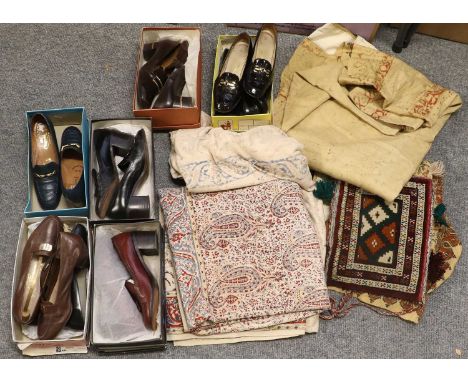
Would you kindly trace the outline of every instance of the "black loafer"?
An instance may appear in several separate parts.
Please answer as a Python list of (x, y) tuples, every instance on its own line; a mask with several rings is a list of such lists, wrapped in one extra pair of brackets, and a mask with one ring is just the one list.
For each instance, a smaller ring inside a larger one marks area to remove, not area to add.
[(61, 194), (60, 185), (60, 173), (58, 147), (54, 127), (51, 121), (45, 115), (38, 113), (33, 116), (29, 124), (30, 134), (30, 163), (33, 182), (37, 198), (40, 205), (43, 210), (51, 210), (56, 209), (60, 201)]
[(269, 25), (264, 25), (259, 31), (257, 35), (253, 54), (244, 78), (244, 90), (250, 96), (258, 99), (264, 97), (264, 96), (272, 83), (273, 77), (273, 72), (275, 63), (277, 43), (277, 36), (276, 27)]
[(245, 115), (264, 114), (268, 112), (268, 97), (270, 92), (267, 90), (264, 97), (256, 98), (251, 97), (245, 94), (241, 103), (242, 107), (242, 111), (240, 115)]
[(247, 63), (251, 54), (252, 50), (250, 37), (247, 33), (243, 32), (235, 39), (228, 52), (221, 66), (218, 77), (215, 81), (213, 89), (214, 106), (215, 112), (223, 114), (230, 113), (235, 109), (242, 97), (242, 90), (241, 81), (243, 77)]
[(82, 140), (82, 135), (80, 130), (73, 126), (69, 126), (63, 131), (60, 150), (61, 170), (61, 186), (63, 195), (68, 202), (75, 206), (85, 206), (85, 187), (83, 165)]

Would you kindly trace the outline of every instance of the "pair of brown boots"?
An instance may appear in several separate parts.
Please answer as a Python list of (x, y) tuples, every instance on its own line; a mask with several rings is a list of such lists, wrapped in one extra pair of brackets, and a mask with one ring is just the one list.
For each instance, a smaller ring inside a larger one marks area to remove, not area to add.
[(78, 234), (63, 232), (63, 222), (56, 216), (48, 216), (39, 225), (29, 237), (23, 250), (19, 272), (19, 276), (13, 299), (13, 318), (20, 324), (32, 324), (37, 323), (37, 329), (38, 339), (47, 340), (55, 338), (65, 325), (71, 316), (73, 308), (71, 292), (74, 272), (76, 268), (85, 267), (89, 261), (87, 247), (82, 237)]

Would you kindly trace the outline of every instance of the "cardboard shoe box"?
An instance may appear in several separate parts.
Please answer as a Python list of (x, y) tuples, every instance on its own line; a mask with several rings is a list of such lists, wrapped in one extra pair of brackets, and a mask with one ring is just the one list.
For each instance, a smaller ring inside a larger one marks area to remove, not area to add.
[(84, 331), (71, 330), (67, 326), (61, 331), (56, 339), (48, 340), (41, 340), (37, 339), (35, 326), (31, 325), (27, 325), (23, 326), (15, 321), (12, 314), (14, 293), (19, 280), (23, 251), (29, 236), (43, 217), (28, 218), (24, 218), (21, 225), (17, 247), (16, 254), (12, 287), (11, 302), (11, 327), (13, 340), (24, 355), (33, 356), (79, 353), (86, 353), (89, 343), (89, 337), (88, 333), (90, 314), (90, 293), (92, 266), (90, 251), (90, 229), (87, 217), (71, 216), (66, 217), (60, 217), (65, 226), (65, 230), (69, 231), (73, 228), (75, 224), (80, 223), (84, 225), (88, 232), (88, 241), (87, 243), (90, 268), (77, 271), (75, 275), (79, 286), (80, 298), (80, 303), (84, 318)]
[[(192, 128), (200, 127), (201, 99), (202, 70), (201, 49), (201, 32), (200, 28), (180, 27), (146, 27), (142, 29), (140, 37), (140, 45), (137, 62), (134, 90), (133, 105), (133, 112), (136, 117), (150, 117), (152, 121), (152, 125), (154, 129), (169, 129)], [(165, 38), (189, 41), (187, 62), (185, 64), (185, 70), (186, 84), (182, 96), (189, 96), (193, 98), (193, 107), (145, 109), (140, 106), (138, 100), (138, 86), (139, 72), (141, 68), (146, 62), (143, 55), (143, 46), (147, 43), (152, 43)]]
[[(165, 315), (164, 262), (164, 232), (162, 226), (156, 221), (132, 223), (98, 223), (94, 226), (93, 235), (93, 265), (92, 288), (92, 318), (91, 343), (100, 352), (125, 352), (149, 350), (164, 350), (166, 346)], [(139, 251), (147, 269), (151, 272), (159, 287), (159, 306), (157, 320), (157, 329), (153, 331), (145, 327), (142, 316), (135, 302), (125, 287), (125, 282), (131, 277), (112, 244), (112, 237), (124, 232), (136, 232), (146, 231), (155, 234), (155, 245), (149, 255)]]
[[(96, 211), (95, 181), (94, 176), (90, 176), (90, 219), (92, 222), (103, 221), (119, 221), (154, 220), (156, 215), (155, 208), (154, 180), (153, 157), (153, 136), (150, 118), (135, 118), (131, 119), (114, 119), (92, 120), (91, 123), (90, 158), (90, 173), (96, 172), (99, 173), (99, 167), (94, 145), (94, 135), (96, 131), (100, 129), (115, 130), (135, 136), (140, 129), (144, 129), (147, 143), (148, 161), (147, 176), (137, 183), (131, 196), (149, 196), (149, 216), (144, 219), (139, 218), (131, 219), (133, 218), (113, 219), (106, 217), (103, 219), (99, 218)], [(123, 158), (117, 155), (115, 157), (115, 165), (117, 166)], [(117, 167), (119, 178), (121, 180), (124, 173)]]
[[(213, 127), (220, 127), (226, 130), (241, 131), (246, 131), (254, 127), (264, 125), (268, 125), (272, 123), (272, 115), (271, 110), (273, 103), (273, 87), (272, 87), (268, 96), (268, 112), (264, 114), (242, 115), (217, 114), (214, 109), (214, 94), (212, 90), (211, 109), (211, 121)], [(225, 50), (230, 48), (237, 36), (235, 35), (220, 35), (218, 38), (215, 60), (213, 78), (213, 89), (221, 67), (221, 61)], [(255, 36), (250, 36), (253, 44), (255, 44)]]
[[(28, 157), (27, 161), (28, 171), (28, 198), (24, 213), (26, 217), (32, 217), (53, 215), (64, 216), (88, 216), (89, 208), (89, 199), (88, 184), (89, 180), (88, 171), (89, 165), (88, 161), (89, 155), (89, 122), (84, 108), (80, 107), (74, 108), (52, 109), (29, 111), (26, 112), (26, 126), (28, 141)], [(39, 204), (33, 182), (30, 163), (31, 157), (31, 148), (29, 143), (31, 139), (30, 122), (33, 116), (38, 113), (42, 113), (51, 121), (54, 127), (57, 140), (58, 150), (60, 150), (60, 146), (62, 134), (65, 129), (70, 126), (75, 126), (82, 132), (83, 171), (85, 186), (85, 205), (81, 207), (73, 207), (62, 195), (59, 204), (55, 210), (43, 210)]]

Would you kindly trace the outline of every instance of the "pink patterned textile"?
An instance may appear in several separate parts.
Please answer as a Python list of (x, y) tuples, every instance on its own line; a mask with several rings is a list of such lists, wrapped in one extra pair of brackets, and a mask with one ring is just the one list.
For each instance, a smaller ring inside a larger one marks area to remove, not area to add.
[(181, 188), (159, 190), (160, 204), (163, 211), (170, 246), (172, 251), (180, 296), (179, 303), (185, 317), (188, 329), (195, 332), (210, 328), (219, 328), (219, 331), (240, 330), (238, 325), (228, 325), (237, 322), (245, 322), (245, 330), (269, 326), (302, 319), (329, 307), (329, 302), (318, 240), (312, 220), (305, 206), (300, 187), (295, 183), (283, 180), (275, 180), (262, 184), (228, 191), (192, 194)]

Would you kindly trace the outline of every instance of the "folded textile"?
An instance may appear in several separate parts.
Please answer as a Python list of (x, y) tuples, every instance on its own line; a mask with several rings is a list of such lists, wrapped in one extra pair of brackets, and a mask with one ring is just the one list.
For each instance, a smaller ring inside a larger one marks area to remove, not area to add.
[(306, 334), (306, 324), (305, 320), (273, 326), (268, 328), (228, 333), (211, 334), (203, 336), (184, 331), (184, 323), (178, 301), (177, 292), (176, 277), (170, 248), (166, 240), (165, 259), (165, 281), (166, 303), (166, 332), (168, 341), (173, 341), (175, 346), (190, 346), (255, 341), (262, 341), (299, 336)]
[[(461, 255), (462, 247), (457, 235), (444, 214), (443, 223), (436, 219), (432, 219), (429, 238), (424, 232), (424, 225), (420, 214), (428, 207), (421, 198), (421, 202), (413, 200), (413, 206), (417, 207), (418, 215), (413, 219), (415, 228), (414, 237), (422, 235), (428, 243), (429, 247), (425, 272), (426, 276), (420, 280), (420, 285), (425, 285), (422, 291), (424, 295), (422, 299), (413, 299), (401, 295), (401, 291), (395, 292), (396, 284), (383, 286), (388, 290), (372, 290), (369, 285), (347, 285), (331, 282), (333, 251), (328, 262), (328, 277), (329, 289), (347, 295), (355, 297), (361, 302), (384, 311), (410, 322), (418, 323), (423, 315), (428, 293), (432, 292), (450, 277)], [(386, 249), (391, 249), (391, 242), (398, 240), (399, 246), (403, 245), (401, 231), (413, 224), (411, 219), (403, 219), (396, 230), (392, 229), (391, 214), (388, 210), (383, 213), (374, 204), (367, 204), (366, 200), (362, 199), (360, 212), (361, 216), (361, 222), (350, 223), (353, 231), (358, 237), (356, 241), (352, 241), (353, 245), (361, 240), (367, 246), (365, 238), (370, 238), (374, 232), (376, 247), (372, 247), (372, 241), (368, 240), (371, 245), (371, 252), (367, 247), (361, 252), (348, 247), (339, 254), (335, 253), (342, 260), (346, 257), (354, 258), (361, 272), (367, 273), (361, 269), (367, 266), (367, 270), (386, 277), (390, 268), (384, 263), (380, 264), (380, 268), (362, 265), (363, 254), (368, 256), (368, 263), (372, 262), (372, 253), (378, 254), (384, 252), (381, 242), (387, 245)], [(443, 204), (443, 184), (444, 172), (442, 163), (425, 161), (419, 166), (414, 179), (431, 181), (432, 187), (432, 206), (430, 212), (434, 214), (434, 208)], [(426, 257), (424, 251), (418, 251), (405, 246), (405, 251), (400, 253), (393, 251), (393, 255), (401, 258), (410, 254), (412, 258), (412, 269), (422, 264), (422, 259)], [(335, 221), (339, 212), (337, 206), (331, 210), (330, 222)], [(335, 195), (335, 202), (341, 197), (345, 198), (342, 188)], [(402, 277), (409, 275), (410, 267), (402, 269)], [(342, 217), (347, 221), (351, 221), (351, 210)], [(413, 236), (406, 236), (407, 243), (411, 244), (417, 240), (408, 240)], [(353, 267), (351, 258), (345, 267)], [(330, 236), (330, 241), (334, 243), (336, 250), (336, 240)], [(411, 277), (407, 277), (407, 283), (409, 288)], [(367, 194), (359, 190), (361, 196)], [(374, 260), (378, 261), (379, 257), (374, 256)], [(411, 181), (403, 189), (411, 185)], [(376, 216), (379, 211), (381, 216)]]
[[(326, 25), (304, 40), (297, 49), (282, 74), (280, 90), (274, 104), (273, 115), (274, 124), (304, 145), (304, 151), (311, 168), (336, 179), (345, 181), (383, 198), (387, 201), (393, 201), (416, 170), (430, 148), (433, 141), (451, 114), (461, 107), (461, 100), (458, 94), (433, 83), (419, 72), (397, 58), (379, 51), (361, 39), (357, 39), (343, 28), (335, 25)], [(334, 38), (326, 39), (327, 34)]]
[[(325, 217), (323, 213), (323, 203), (310, 192), (316, 187), (308, 168), (306, 159), (302, 152), (303, 146), (276, 127), (272, 126), (261, 126), (241, 134), (217, 128), (205, 127), (198, 129), (182, 130), (171, 132), (171, 138), (172, 148), (170, 158), (171, 172), (174, 177), (184, 177), (189, 192), (198, 192), (219, 191), (251, 186), (275, 179), (285, 179), (290, 180), (300, 185), (304, 203), (313, 221), (316, 233), (320, 242), (323, 263), (325, 261), (326, 247)], [(319, 321), (318, 315), (306, 318), (306, 333), (317, 333)]]
[(205, 127), (195, 129), (175, 131), (171, 133), (171, 152), (170, 157), (171, 173), (174, 178), (183, 178), (187, 188), (190, 192), (205, 192), (229, 190), (255, 185), (277, 179), (291, 180), (297, 183), (305, 190), (311, 191), (314, 184), (307, 167), (307, 161), (302, 151), (303, 145), (291, 138), (279, 129), (273, 126), (261, 126), (240, 134), (236, 132), (224, 130), (219, 128)]
[(201, 334), (209, 328), (209, 334), (255, 329), (301, 320), (329, 307), (329, 301), (323, 274), (323, 264), (319, 240), (309, 213), (305, 206), (300, 187), (291, 181), (275, 180), (261, 184), (230, 191), (194, 194), (182, 189), (161, 189), (159, 193), (177, 278), (179, 297), (179, 305), (188, 330)]

